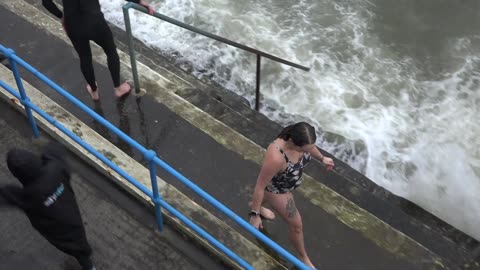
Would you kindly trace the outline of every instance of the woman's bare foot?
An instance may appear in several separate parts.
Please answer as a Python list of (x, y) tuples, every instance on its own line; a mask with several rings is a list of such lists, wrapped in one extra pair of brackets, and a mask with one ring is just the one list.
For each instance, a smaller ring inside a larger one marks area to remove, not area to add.
[(308, 257), (304, 258), (300, 258), (300, 259), (304, 264), (312, 269), (317, 269), (312, 263)]
[(93, 91), (90, 85), (87, 84), (87, 90), (90, 95), (92, 99), (92, 100), (97, 101), (101, 98), (99, 98), (98, 87), (97, 90)]
[[(275, 213), (269, 209), (265, 207), (262, 206), (260, 212), (262, 218), (269, 220), (274, 220), (275, 218)], [(251, 202), (249, 202), (249, 207), (251, 207)]]
[(127, 94), (132, 90), (132, 86), (127, 82), (123, 82), (119, 87), (115, 88), (115, 96), (117, 97), (121, 97)]

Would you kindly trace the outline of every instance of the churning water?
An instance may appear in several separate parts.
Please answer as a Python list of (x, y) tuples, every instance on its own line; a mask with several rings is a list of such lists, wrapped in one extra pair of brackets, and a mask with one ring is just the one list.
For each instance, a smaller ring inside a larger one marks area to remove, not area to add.
[[(447, 0), (402, 1), (386, 0), (261, 0), (156, 0), (152, 2), (157, 11), (202, 29), (312, 68), (308, 73), (267, 60), (263, 60), (262, 73), (263, 114), (283, 124), (299, 120), (307, 120), (323, 131), (319, 145), (363, 173), (373, 181), (391, 191), (412, 201), (463, 231), (480, 240), (480, 122), (480, 33), (480, 0), (455, 1)], [(255, 83), (255, 56), (183, 30), (145, 15), (133, 12), (132, 17), (134, 32), (140, 40), (166, 54), (178, 54), (178, 61), (193, 66), (195, 75), (212, 77), (226, 87), (253, 102)], [(102, 6), (108, 20), (123, 28), (122, 0), (103, 0)]]

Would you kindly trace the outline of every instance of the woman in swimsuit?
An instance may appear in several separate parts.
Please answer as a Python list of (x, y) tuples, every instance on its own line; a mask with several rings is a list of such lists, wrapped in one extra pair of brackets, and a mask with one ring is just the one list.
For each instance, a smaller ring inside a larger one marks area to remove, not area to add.
[(316, 135), (314, 127), (304, 122), (300, 122), (284, 128), (274, 141), (269, 146), (265, 154), (263, 164), (258, 177), (250, 205), (251, 209), (250, 214), (250, 224), (259, 229), (263, 228), (261, 216), (267, 219), (274, 219), (275, 215), (269, 208), (262, 207), (262, 203), (267, 203), (287, 222), (289, 229), (289, 238), (300, 255), (300, 260), (310, 267), (315, 268), (309, 258), (304, 245), (303, 226), (301, 216), (296, 207), (293, 196), (292, 191), (298, 187), (303, 180), (302, 175), (303, 169), (311, 159), (312, 156), (320, 161), (330, 169), (334, 166), (333, 159), (323, 156), (315, 145)]

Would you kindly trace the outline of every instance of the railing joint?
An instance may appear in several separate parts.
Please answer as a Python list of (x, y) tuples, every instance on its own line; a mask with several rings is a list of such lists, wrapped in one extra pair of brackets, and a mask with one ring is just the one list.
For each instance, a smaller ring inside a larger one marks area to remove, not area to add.
[(144, 155), (145, 160), (150, 163), (151, 162), (152, 162), (157, 155), (156, 156), (156, 152), (150, 149), (151, 150), (148, 150), (143, 153)]

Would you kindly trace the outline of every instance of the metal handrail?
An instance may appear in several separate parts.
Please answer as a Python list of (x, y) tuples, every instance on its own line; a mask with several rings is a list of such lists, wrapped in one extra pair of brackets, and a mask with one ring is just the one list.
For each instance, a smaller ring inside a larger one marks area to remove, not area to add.
[(149, 14), (147, 8), (137, 4), (130, 2), (123, 6), (123, 11), (126, 31), (128, 38), (128, 44), (130, 56), (135, 89), (137, 93), (140, 91), (140, 86), (138, 76), (134, 46), (129, 13), (129, 9), (132, 8), (136, 10), (152, 16), (196, 33), (210, 38), (229, 45), (252, 53), (257, 55), (256, 76), (256, 89), (255, 110), (259, 111), (261, 66), (261, 56), (283, 64), (306, 71), (310, 71), (310, 68), (289, 61), (265, 52), (247, 46), (230, 40), (205, 31), (197, 28), (156, 12), (153, 15)]
[[(174, 169), (165, 162), (157, 157), (155, 151), (147, 149), (73, 96), (16, 55), (12, 49), (8, 49), (0, 44), (0, 52), (9, 59), (11, 68), (15, 78), (19, 92), (18, 94), (14, 89), (0, 79), (0, 86), (19, 99), (21, 103), (25, 108), (28, 119), (32, 127), (35, 138), (39, 137), (38, 129), (31, 111), (34, 111), (60, 130), (73, 140), (124, 178), (150, 198), (155, 206), (155, 213), (159, 230), (163, 230), (163, 223), (161, 211), (162, 206), (170, 213), (205, 239), (211, 244), (245, 269), (254, 269), (253, 267), (225, 246), (162, 199), (158, 191), (158, 187), (156, 169), (156, 164), (162, 168), (238, 224), (274, 250), (283, 257), (302, 270), (310, 269), (306, 265), (276, 243), (260, 232), (220, 202), (204, 191), (187, 178)], [(137, 150), (142, 153), (149, 165), (152, 191), (150, 190), (80, 138), (30, 101), (25, 92), (20, 74), (17, 67), (17, 63), (43, 82), (96, 120)]]

